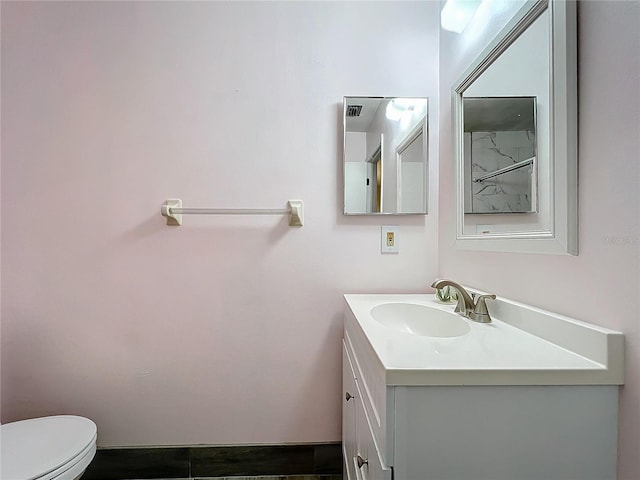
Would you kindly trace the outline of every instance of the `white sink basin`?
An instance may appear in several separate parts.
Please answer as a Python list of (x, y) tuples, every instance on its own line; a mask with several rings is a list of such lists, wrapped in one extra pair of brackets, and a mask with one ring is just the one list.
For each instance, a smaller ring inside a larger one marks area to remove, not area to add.
[(382, 371), (388, 385), (436, 386), (455, 385), (618, 385), (624, 384), (624, 334), (501, 297), (491, 302), (492, 323), (477, 323), (453, 313), (453, 305), (446, 306), (438, 302), (434, 294), (345, 294), (345, 339), (352, 344), (368, 345), (369, 356), (367, 363)]
[(409, 303), (385, 303), (371, 308), (371, 316), (379, 323), (385, 326), (408, 334), (431, 337), (455, 337), (464, 335), (470, 331), (470, 326), (466, 320), (457, 314), (422, 305)]

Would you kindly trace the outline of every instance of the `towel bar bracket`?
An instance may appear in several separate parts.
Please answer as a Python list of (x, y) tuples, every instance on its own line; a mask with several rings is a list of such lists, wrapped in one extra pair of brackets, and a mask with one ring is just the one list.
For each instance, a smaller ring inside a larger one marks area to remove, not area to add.
[(290, 212), (289, 213), (289, 226), (303, 226), (304, 222), (304, 215), (303, 200), (289, 200), (288, 203)]
[(172, 209), (182, 208), (182, 199), (167, 199), (163, 204), (161, 208), (161, 214), (167, 219), (166, 222), (167, 225), (176, 226), (182, 226), (182, 213), (174, 213)]

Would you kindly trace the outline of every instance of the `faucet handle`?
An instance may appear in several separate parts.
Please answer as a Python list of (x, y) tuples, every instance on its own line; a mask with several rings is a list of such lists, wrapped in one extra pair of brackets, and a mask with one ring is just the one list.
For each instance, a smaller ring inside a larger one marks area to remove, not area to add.
[(486, 295), (478, 295), (475, 303), (474, 310), (471, 315), (473, 319), (479, 322), (486, 323), (491, 322), (491, 318), (488, 311), (486, 304), (486, 299), (496, 299), (496, 295), (492, 294)]

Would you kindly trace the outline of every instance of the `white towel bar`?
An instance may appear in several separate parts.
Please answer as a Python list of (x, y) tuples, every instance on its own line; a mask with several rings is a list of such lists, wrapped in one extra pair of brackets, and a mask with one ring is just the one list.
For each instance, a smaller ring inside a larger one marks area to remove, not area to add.
[(193, 214), (216, 215), (282, 215), (287, 214), (289, 217), (289, 226), (303, 226), (303, 200), (288, 200), (288, 208), (276, 209), (228, 209), (206, 208), (182, 208), (182, 199), (168, 199), (163, 204), (161, 208), (162, 215), (167, 218), (167, 225), (179, 226), (182, 225), (182, 215)]

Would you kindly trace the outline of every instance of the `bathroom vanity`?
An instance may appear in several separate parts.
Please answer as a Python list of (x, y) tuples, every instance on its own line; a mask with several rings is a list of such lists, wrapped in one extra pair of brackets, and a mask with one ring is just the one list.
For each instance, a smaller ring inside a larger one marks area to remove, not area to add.
[(343, 452), (345, 480), (614, 480), (616, 476), (618, 389), (623, 382), (623, 334), (505, 299), (487, 302), (493, 321), (485, 324), (475, 323), (452, 312), (455, 306), (438, 303), (433, 295), (353, 295), (345, 295), (345, 321), (343, 359)]

